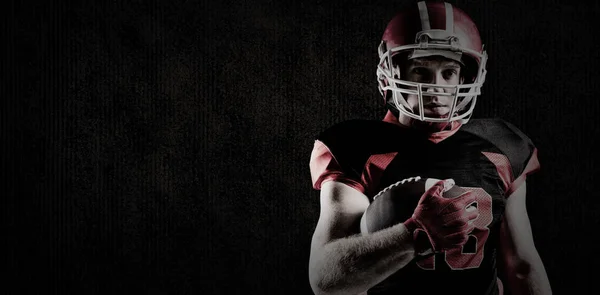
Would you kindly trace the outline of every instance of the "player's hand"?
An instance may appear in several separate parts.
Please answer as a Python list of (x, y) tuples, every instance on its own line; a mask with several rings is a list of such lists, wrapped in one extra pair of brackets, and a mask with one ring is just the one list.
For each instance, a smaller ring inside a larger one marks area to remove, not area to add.
[(475, 202), (475, 198), (470, 191), (454, 198), (445, 198), (442, 196), (443, 192), (448, 190), (454, 183), (450, 180), (440, 180), (422, 195), (412, 217), (407, 220), (404, 224), (408, 229), (416, 235), (420, 229), (425, 232), (428, 237), (434, 252), (442, 251), (453, 248), (460, 247), (467, 241), (468, 235), (474, 228), (473, 222), (479, 215), (478, 211), (475, 207), (470, 205)]

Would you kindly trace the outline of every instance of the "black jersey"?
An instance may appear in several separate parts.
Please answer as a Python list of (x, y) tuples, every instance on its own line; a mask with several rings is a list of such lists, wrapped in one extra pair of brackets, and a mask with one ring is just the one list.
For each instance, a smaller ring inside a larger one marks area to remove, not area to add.
[(423, 178), (454, 179), (456, 184), (473, 191), (476, 196), (480, 216), (475, 222), (476, 228), (471, 234), (467, 243), (460, 249), (451, 250), (424, 258), (418, 258), (370, 290), (368, 294), (406, 294), (408, 289), (413, 294), (497, 294), (496, 255), (500, 229), (507, 197), (522, 183), (527, 175), (539, 168), (536, 149), (530, 139), (510, 123), (497, 119), (481, 119), (472, 121), (451, 132), (442, 140), (432, 141), (426, 134), (383, 121), (353, 120), (338, 124), (321, 133), (316, 140), (311, 161), (311, 170), (314, 188), (319, 189), (322, 182), (331, 179), (344, 182), (361, 191), (370, 199), (382, 189), (402, 179), (418, 176)]

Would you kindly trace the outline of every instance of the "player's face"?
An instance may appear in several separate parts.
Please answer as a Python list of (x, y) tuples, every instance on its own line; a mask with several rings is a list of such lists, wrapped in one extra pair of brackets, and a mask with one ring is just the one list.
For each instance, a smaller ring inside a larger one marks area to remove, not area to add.
[[(405, 79), (414, 82), (444, 85), (454, 85), (463, 83), (460, 74), (461, 68), (458, 62), (448, 59), (440, 57), (432, 58), (417, 58), (409, 61), (405, 69)], [(424, 115), (431, 117), (448, 117), (453, 101), (453, 96), (439, 96), (423, 95), (423, 101)], [(419, 103), (417, 95), (405, 95), (408, 104), (413, 108), (414, 113), (419, 113)], [(432, 87), (428, 89), (422, 88), (423, 93), (430, 92), (443, 92), (453, 94), (454, 90), (447, 88)]]

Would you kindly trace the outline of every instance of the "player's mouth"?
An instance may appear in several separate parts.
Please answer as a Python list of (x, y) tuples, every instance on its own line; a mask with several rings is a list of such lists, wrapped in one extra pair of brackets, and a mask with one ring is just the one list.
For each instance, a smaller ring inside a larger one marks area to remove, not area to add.
[(445, 115), (450, 112), (450, 107), (446, 105), (437, 103), (429, 103), (424, 105), (424, 108), (426, 113), (430, 113), (430, 115), (444, 116)]

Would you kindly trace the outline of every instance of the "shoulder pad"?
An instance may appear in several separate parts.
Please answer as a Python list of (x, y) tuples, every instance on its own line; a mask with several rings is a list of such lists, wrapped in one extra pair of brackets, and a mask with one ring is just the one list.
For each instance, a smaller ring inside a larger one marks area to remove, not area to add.
[(489, 142), (499, 149), (510, 160), (514, 176), (520, 175), (524, 169), (535, 151), (535, 147), (531, 139), (520, 130), (512, 124), (501, 119), (476, 119), (470, 121), (461, 128), (462, 131), (471, 133)]
[(404, 129), (396, 125), (382, 121), (368, 120), (349, 120), (337, 124), (327, 129), (318, 135), (317, 139), (326, 145), (336, 160), (344, 170), (352, 176), (359, 177), (365, 164), (371, 155), (391, 152), (398, 147), (399, 143), (404, 140), (401, 135)]

